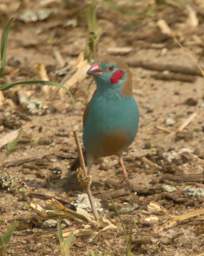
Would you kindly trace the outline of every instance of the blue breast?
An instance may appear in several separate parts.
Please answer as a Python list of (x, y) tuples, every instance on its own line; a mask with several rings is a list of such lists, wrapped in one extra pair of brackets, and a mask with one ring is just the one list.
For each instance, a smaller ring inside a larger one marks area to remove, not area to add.
[(93, 97), (90, 102), (86, 118), (84, 125), (83, 135), (83, 139), (85, 150), (88, 155), (100, 152), (100, 148), (102, 144), (102, 139), (107, 135), (116, 133), (120, 132), (125, 134), (128, 139), (127, 143), (124, 143), (124, 150), (134, 140), (138, 128), (139, 118), (139, 114), (138, 107), (135, 100), (132, 96), (123, 96), (118, 92), (111, 92), (107, 90), (102, 93), (100, 91), (96, 91), (95, 95)]

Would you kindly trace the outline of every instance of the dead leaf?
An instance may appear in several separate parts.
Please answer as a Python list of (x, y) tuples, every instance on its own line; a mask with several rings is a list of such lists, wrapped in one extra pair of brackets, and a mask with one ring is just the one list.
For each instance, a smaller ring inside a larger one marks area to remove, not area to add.
[(19, 20), (20, 20), (27, 23), (28, 22), (32, 22), (43, 21), (47, 19), (52, 13), (53, 11), (49, 9), (42, 9), (35, 11), (29, 9), (24, 11), (23, 11), (21, 15), (19, 16)]
[(197, 115), (197, 113), (196, 112), (192, 113), (185, 121), (184, 119), (184, 122), (178, 127), (177, 132), (182, 132), (194, 119)]
[(169, 220), (164, 223), (163, 225), (158, 228), (155, 229), (156, 232), (162, 232), (164, 230), (169, 229), (175, 226), (180, 224), (185, 221), (189, 221), (194, 218), (199, 217), (202, 215), (204, 215), (204, 208), (200, 208), (202, 209), (194, 209), (190, 211), (180, 215), (175, 216), (171, 216)]
[(88, 69), (90, 65), (87, 61), (86, 59), (85, 61), (84, 55), (85, 54), (81, 53), (78, 58), (75, 65), (76, 69), (75, 73), (66, 81), (63, 84), (66, 89), (69, 89), (77, 83), (81, 82), (82, 81), (86, 78), (86, 74)]
[(173, 32), (165, 20), (161, 19), (157, 22), (157, 25), (163, 34), (167, 35), (167, 36), (171, 37), (173, 36)]
[(195, 10), (189, 5), (187, 5), (187, 9), (188, 15), (187, 24), (192, 27), (195, 28), (199, 25), (199, 21)]
[(10, 143), (15, 140), (16, 140), (19, 135), (20, 130), (18, 129), (19, 130), (15, 130), (8, 133), (1, 138), (0, 139), (0, 148), (1, 148), (8, 144), (9, 143)]
[(4, 93), (0, 91), (0, 106), (3, 106), (5, 99), (3, 94)]
[(113, 48), (108, 48), (107, 52), (108, 50), (108, 54), (109, 53), (113, 55), (126, 55), (130, 53), (131, 51), (132, 53), (133, 48), (131, 47), (111, 47)]

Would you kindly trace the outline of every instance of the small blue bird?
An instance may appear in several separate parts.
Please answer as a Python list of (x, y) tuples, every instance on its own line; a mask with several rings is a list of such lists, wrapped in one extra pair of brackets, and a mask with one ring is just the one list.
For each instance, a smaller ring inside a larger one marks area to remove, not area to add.
[(133, 96), (131, 75), (128, 67), (117, 62), (111, 63), (93, 64), (88, 71), (87, 74), (94, 77), (96, 84), (96, 89), (84, 112), (83, 125), (83, 141), (85, 152), (85, 156), (88, 169), (89, 170), (96, 159), (102, 157), (113, 155), (117, 155), (119, 158), (119, 162), (121, 166), (125, 179), (128, 180), (128, 175), (122, 157), (122, 152), (127, 150), (129, 145), (134, 141), (137, 132), (139, 120), (139, 113), (137, 104)]

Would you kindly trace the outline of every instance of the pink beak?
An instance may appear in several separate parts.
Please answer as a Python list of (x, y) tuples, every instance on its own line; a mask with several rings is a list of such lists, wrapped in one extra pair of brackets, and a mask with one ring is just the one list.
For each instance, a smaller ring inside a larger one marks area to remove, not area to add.
[(99, 64), (94, 64), (88, 69), (87, 74), (90, 75), (97, 76), (102, 74), (102, 72), (100, 68)]

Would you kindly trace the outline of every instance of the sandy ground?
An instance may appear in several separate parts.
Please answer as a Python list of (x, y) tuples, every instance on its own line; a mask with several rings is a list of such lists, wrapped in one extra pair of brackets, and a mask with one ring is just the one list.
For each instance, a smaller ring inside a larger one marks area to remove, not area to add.
[[(133, 75), (134, 93), (140, 108), (140, 127), (136, 140), (124, 157), (134, 192), (129, 193), (123, 181), (122, 174), (116, 158), (112, 157), (101, 160), (93, 169), (93, 193), (95, 197), (101, 199), (103, 214), (118, 228), (100, 232), (95, 228), (90, 229), (86, 223), (81, 223), (63, 217), (63, 229), (67, 232), (88, 229), (87, 234), (80, 232), (76, 237), (71, 248), (71, 255), (145, 255), (170, 256), (203, 255), (204, 247), (204, 225), (203, 221), (204, 197), (204, 151), (203, 147), (204, 139), (203, 113), (204, 107), (203, 78), (199, 76), (193, 77), (194, 82), (183, 82), (174, 80), (174, 72), (169, 82), (152, 77), (158, 72), (130, 67)], [(87, 78), (71, 87), (71, 94), (61, 95), (56, 88), (49, 92), (45, 92), (38, 87), (18, 87), (4, 93), (6, 99), (0, 110), (0, 139), (10, 132), (20, 128), (21, 133), (17, 144), (13, 150), (5, 146), (0, 152), (0, 231), (5, 231), (6, 227), (16, 219), (21, 223), (15, 232), (8, 247), (8, 255), (60, 255), (59, 242), (57, 236), (56, 220), (40, 217), (30, 206), (31, 202), (46, 207), (48, 198), (57, 198), (63, 202), (72, 203), (82, 191), (65, 191), (63, 185), (71, 164), (77, 156), (77, 152), (73, 136), (73, 129), (77, 127), (78, 132), (81, 136), (82, 119), (83, 111), (93, 88), (89, 86), (91, 80)], [(132, 47), (132, 52), (121, 57), (124, 62), (131, 60), (140, 60), (159, 63), (194, 67), (196, 63), (203, 63), (203, 12), (198, 2), (192, 4), (200, 24), (193, 27), (189, 26), (189, 16), (186, 6), (159, 5), (131, 1), (119, 1), (119, 7), (114, 9), (111, 5), (99, 3), (99, 23), (103, 32), (99, 45), (99, 56), (108, 54), (109, 48), (124, 47)], [(17, 0), (12, 3), (2, 0), (0, 4), (0, 29), (4, 25), (8, 17), (17, 17), (9, 38), (8, 65), (4, 81), (39, 78), (36, 65), (41, 64), (45, 65), (50, 79), (61, 82), (65, 75), (71, 77), (73, 71), (71, 65), (85, 46), (87, 33), (83, 17), (80, 13), (83, 6), (83, 1), (64, 7), (61, 2), (56, 1), (46, 4), (42, 1), (27, 1), (20, 7)], [(161, 33), (156, 24), (159, 19), (165, 19), (186, 49), (180, 48), (172, 39)], [(44, 21), (22, 21), (22, 14), (29, 10), (39, 11), (45, 8), (52, 12)], [(66, 63), (64, 69), (56, 60), (54, 52), (57, 48)], [(180, 131), (181, 126), (193, 115), (192, 121)], [(22, 99), (28, 100), (22, 104)], [(68, 204), (62, 203), (67, 208)]]

